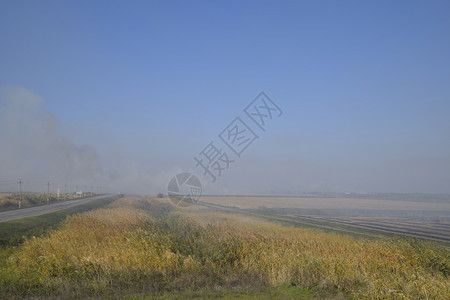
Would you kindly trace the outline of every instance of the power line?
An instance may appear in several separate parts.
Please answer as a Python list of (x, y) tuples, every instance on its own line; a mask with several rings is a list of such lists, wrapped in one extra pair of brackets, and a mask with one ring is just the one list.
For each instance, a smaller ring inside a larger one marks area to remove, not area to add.
[(0, 180), (0, 184), (13, 184), (17, 183), (17, 180), (19, 179), (2, 179), (4, 180)]

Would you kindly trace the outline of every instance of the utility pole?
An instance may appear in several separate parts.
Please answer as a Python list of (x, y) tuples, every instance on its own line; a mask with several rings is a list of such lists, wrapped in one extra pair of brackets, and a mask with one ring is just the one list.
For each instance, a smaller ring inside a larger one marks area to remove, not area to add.
[(19, 198), (19, 208), (21, 208), (22, 198), (22, 191), (21, 186), (23, 182), (22, 182), (20, 178), (18, 183), (19, 185), (20, 200)]
[(49, 203), (49, 196), (50, 192), (49, 191), (50, 184), (48, 181), (47, 185), (48, 189), (47, 194), (47, 203)]
[(67, 185), (65, 183), (64, 188), (64, 200), (66, 200), (67, 193), (66, 192)]

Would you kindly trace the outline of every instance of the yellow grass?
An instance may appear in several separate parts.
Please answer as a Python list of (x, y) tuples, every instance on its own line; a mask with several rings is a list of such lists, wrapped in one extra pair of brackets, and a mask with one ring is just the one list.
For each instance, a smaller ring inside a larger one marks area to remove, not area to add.
[(238, 286), (269, 286), (290, 285), (306, 288), (343, 292), (348, 298), (363, 299), (450, 299), (450, 284), (448, 280), (450, 261), (448, 252), (430, 244), (413, 240), (388, 240), (372, 241), (300, 228), (285, 227), (251, 217), (196, 211), (174, 211), (168, 214), (168, 206), (155, 200), (145, 200), (135, 197), (129, 197), (116, 201), (112, 207), (68, 217), (61, 229), (51, 232), (47, 237), (28, 239), (9, 260), (9, 270), (22, 279), (22, 294), (32, 293), (40, 295), (85, 297), (94, 295), (138, 293), (154, 293), (164, 290), (179, 290), (207, 288), (232, 288)]
[(21, 207), (28, 207), (30, 206), (44, 204), (48, 202), (53, 202), (66, 200), (78, 198), (79, 196), (72, 194), (66, 194), (68, 195), (60, 194), (59, 199), (56, 194), (51, 194), (42, 193), (38, 194), (30, 193), (24, 193), (21, 195), (18, 193), (14, 194), (0, 194), (0, 209), (5, 208), (3, 209), (19, 208), (19, 202), (21, 202)]

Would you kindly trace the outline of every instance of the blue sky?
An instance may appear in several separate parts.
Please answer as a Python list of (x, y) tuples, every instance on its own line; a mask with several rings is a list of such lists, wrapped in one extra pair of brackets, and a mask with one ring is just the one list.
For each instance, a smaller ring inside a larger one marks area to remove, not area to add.
[[(97, 151), (105, 181), (121, 176), (116, 165), (118, 160), (135, 165), (129, 173), (139, 173), (138, 179), (120, 181), (124, 189), (151, 193), (165, 188), (164, 184), (177, 170), (197, 171), (192, 158), (220, 133), (223, 129), (261, 91), (265, 91), (285, 112), (217, 183), (206, 185), (211, 192), (236, 193), (304, 192), (323, 191), (450, 193), (450, 1), (75, 1), (1, 1), (0, 8), (0, 88), (20, 87), (43, 99), (40, 109), (55, 116), (60, 138), (70, 139), (76, 148), (86, 144)], [(0, 176), (9, 179), (14, 170), (5, 170)], [(47, 177), (61, 177), (50, 172)]]

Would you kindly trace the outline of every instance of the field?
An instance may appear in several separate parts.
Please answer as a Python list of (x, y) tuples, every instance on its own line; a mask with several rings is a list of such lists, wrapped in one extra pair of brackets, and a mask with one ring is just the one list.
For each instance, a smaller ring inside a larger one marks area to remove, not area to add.
[(221, 211), (214, 207), (200, 206), (178, 209), (171, 205), (167, 199), (144, 198), (128, 196), (115, 201), (102, 208), (67, 217), (58, 227), (36, 237), (30, 236), (16, 247), (3, 247), (0, 257), (0, 298), (41, 298), (132, 297), (173, 299), (184, 298), (300, 299), (448, 299), (450, 295), (450, 253), (436, 243), (412, 239), (381, 238), (376, 239), (326, 232), (322, 230), (302, 227), (226, 210)]
[(205, 196), (200, 199), (204, 205), (212, 205), (218, 209), (233, 209), (238, 212), (272, 217), (277, 219), (307, 224), (318, 227), (330, 227), (344, 231), (365, 233), (369, 235), (378, 235), (395, 234), (411, 236), (438, 241), (446, 245), (450, 245), (450, 198), (438, 197), (429, 199), (423, 198), (409, 200), (408, 198), (397, 196), (383, 197), (361, 198), (280, 197), (243, 197)]

